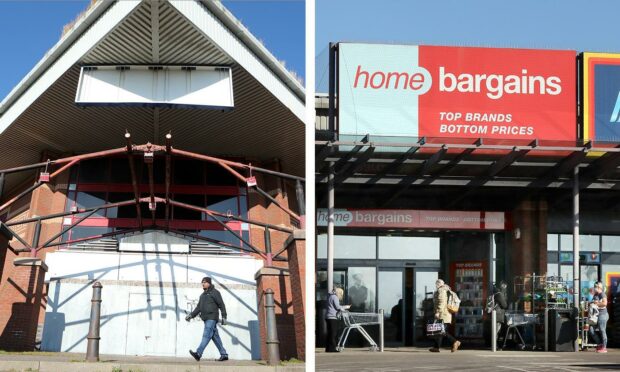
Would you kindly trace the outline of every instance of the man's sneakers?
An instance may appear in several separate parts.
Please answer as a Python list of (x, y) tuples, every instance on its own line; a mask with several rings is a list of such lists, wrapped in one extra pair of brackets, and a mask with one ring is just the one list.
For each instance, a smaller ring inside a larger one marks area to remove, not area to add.
[(227, 355), (225, 356), (220, 356), (220, 358), (215, 361), (221, 362), (226, 361), (229, 359)]
[(438, 352), (436, 353), (440, 352), (440, 349), (436, 347), (433, 347), (428, 350), (431, 352)]
[(190, 355), (197, 361), (200, 361), (201, 357), (202, 356), (198, 355), (199, 354), (191, 350), (189, 350)]
[(597, 353), (607, 353), (607, 350), (605, 346), (601, 345), (597, 345), (596, 350)]
[(451, 349), (451, 352), (456, 352), (459, 348), (461, 344), (461, 342), (457, 340), (457, 341), (454, 342)]

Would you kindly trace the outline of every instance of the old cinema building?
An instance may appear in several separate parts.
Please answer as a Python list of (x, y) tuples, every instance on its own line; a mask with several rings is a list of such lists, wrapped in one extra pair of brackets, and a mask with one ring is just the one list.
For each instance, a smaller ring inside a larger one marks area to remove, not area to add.
[[(585, 296), (594, 279), (606, 280), (610, 294), (616, 294), (620, 272), (619, 175), (620, 153), (617, 145), (618, 95), (620, 88), (618, 56), (567, 51), (339, 43), (330, 47), (330, 94), (317, 96), (316, 144), (317, 220), (317, 301), (323, 300), (332, 282), (345, 288), (345, 301), (357, 311), (370, 312), (385, 311), (385, 344), (406, 345), (425, 344), (424, 328), (435, 280), (442, 277), (460, 293), (463, 308), (457, 319), (455, 335), (473, 343), (484, 340), (483, 309), (493, 281), (507, 280), (516, 308), (524, 310), (514, 289), (515, 277), (530, 274), (560, 275), (573, 286), (573, 207), (578, 204), (580, 293)], [(609, 338), (620, 337), (611, 321), (608, 330)], [(317, 332), (319, 341), (324, 330), (319, 317)], [(578, 78), (585, 89), (577, 91)], [(575, 171), (579, 180), (574, 189)]]
[(304, 251), (303, 216), (303, 142), (304, 88), (221, 3), (213, 1), (96, 1), (0, 105), (0, 215), (2, 238), (0, 245), (0, 349), (85, 352), (93, 281), (102, 282), (101, 354), (184, 356), (202, 334), (201, 322), (184, 322), (185, 313), (197, 304), (202, 276), (211, 275), (227, 304), (229, 325), (220, 330), (232, 359), (265, 359), (266, 328), (263, 291), (271, 287), (276, 292), (278, 331), (283, 359), (304, 357), (303, 293)]

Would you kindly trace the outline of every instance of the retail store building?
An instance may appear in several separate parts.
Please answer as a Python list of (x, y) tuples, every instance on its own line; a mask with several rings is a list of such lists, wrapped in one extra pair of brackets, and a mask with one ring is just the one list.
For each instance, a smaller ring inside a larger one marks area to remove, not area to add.
[[(617, 134), (618, 106), (616, 102), (620, 88), (618, 55), (566, 51), (340, 43), (330, 45), (330, 94), (316, 96), (317, 304), (324, 299), (330, 281), (345, 288), (345, 302), (360, 312), (385, 312), (385, 341), (387, 345), (420, 345), (428, 342), (424, 335), (436, 279), (441, 277), (459, 293), (462, 301), (455, 325), (455, 335), (472, 343), (483, 341), (485, 334), (483, 310), (494, 281), (507, 281), (513, 309), (527, 312), (527, 301), (515, 289), (515, 278), (527, 275), (561, 276), (573, 291), (573, 265), (574, 197), (578, 193), (580, 296), (588, 297), (593, 280), (605, 281), (610, 301), (617, 295), (620, 278), (620, 206)], [(607, 333), (618, 343), (620, 335), (612, 317)], [(333, 219), (333, 254), (329, 249), (329, 219)], [(317, 340), (323, 332), (319, 316)], [(578, 189), (572, 186), (578, 168)], [(333, 279), (328, 279), (330, 267), (333, 263)]]
[[(218, 1), (123, 1), (95, 1), (0, 105), (0, 291), (0, 349), (85, 352), (93, 282), (102, 283), (101, 354), (186, 356), (199, 340), (203, 330), (201, 322), (183, 320), (201, 294), (200, 278), (211, 275), (228, 308), (228, 325), (219, 329), (231, 359), (266, 359), (265, 289), (275, 290), (277, 327), (282, 359), (304, 358), (303, 279), (305, 263), (303, 223), (304, 125), (304, 90), (300, 82)], [(207, 348), (205, 356), (216, 356), (215, 348)]]

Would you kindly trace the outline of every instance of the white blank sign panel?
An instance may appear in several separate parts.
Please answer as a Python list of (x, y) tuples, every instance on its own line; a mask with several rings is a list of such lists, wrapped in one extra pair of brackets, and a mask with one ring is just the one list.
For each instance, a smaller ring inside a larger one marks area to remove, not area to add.
[(116, 106), (123, 105), (165, 107), (184, 107), (229, 110), (234, 107), (232, 80), (232, 73), (230, 67), (201, 66), (192, 67), (178, 66), (90, 66), (82, 67), (76, 95), (76, 104), (80, 106)]

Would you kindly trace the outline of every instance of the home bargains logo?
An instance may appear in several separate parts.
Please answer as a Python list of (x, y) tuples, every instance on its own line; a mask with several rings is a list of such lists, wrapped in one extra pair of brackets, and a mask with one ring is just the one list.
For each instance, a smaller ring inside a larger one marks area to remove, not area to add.
[[(469, 230), (506, 230), (506, 216), (504, 212), (466, 211), (415, 210), (401, 209), (335, 209), (333, 217), (335, 226), (340, 227), (396, 228), (411, 229)], [(317, 226), (327, 226), (329, 221), (328, 209), (317, 209)]]
[(575, 51), (543, 51), (508, 49), (356, 44), (341, 43), (339, 47), (339, 114), (341, 134), (368, 134), (394, 136), (464, 137), (480, 138), (576, 140), (575, 106)]

